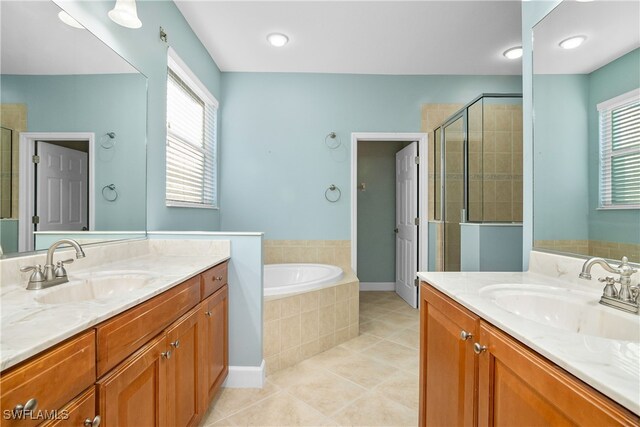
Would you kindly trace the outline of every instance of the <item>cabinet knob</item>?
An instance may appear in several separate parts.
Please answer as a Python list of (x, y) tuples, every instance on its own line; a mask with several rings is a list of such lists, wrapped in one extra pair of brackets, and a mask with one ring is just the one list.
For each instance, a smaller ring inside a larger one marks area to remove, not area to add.
[(30, 412), (35, 411), (36, 408), (38, 404), (37, 399), (33, 398), (30, 398), (24, 405), (22, 404), (18, 404), (14, 407), (13, 412), (17, 417), (21, 417), (23, 416), (25, 412)]
[(179, 347), (180, 343), (180, 341), (178, 340), (175, 341), (170, 343), (171, 346), (177, 349)]
[(223, 277), (221, 276), (215, 276), (214, 279), (216, 281), (222, 281), (223, 279)]
[(207, 311), (206, 310), (205, 315), (210, 317), (212, 314), (212, 312), (211, 311)]
[(487, 347), (482, 345), (479, 343), (474, 343), (474, 351), (476, 354), (480, 354), (484, 352), (488, 349)]
[(83, 425), (86, 427), (99, 427), (101, 422), (101, 417), (98, 415), (91, 420), (90, 418), (85, 419)]
[(161, 356), (166, 359), (170, 359), (171, 355), (171, 350), (167, 350), (167, 351), (161, 353)]
[(460, 338), (464, 341), (465, 341), (473, 337), (473, 334), (463, 330), (461, 330), (460, 334)]

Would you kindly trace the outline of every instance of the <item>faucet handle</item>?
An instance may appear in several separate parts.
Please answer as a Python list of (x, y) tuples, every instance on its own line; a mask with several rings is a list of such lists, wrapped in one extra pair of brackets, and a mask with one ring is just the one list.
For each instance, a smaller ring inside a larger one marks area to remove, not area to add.
[(616, 281), (613, 277), (609, 276), (608, 276), (604, 278), (599, 278), (598, 281), (602, 283), (605, 283), (605, 286), (603, 290), (603, 295), (612, 298), (617, 298), (618, 296), (618, 291), (615, 286)]
[(629, 264), (627, 256), (623, 256), (621, 261), (622, 261), (620, 265), (618, 266), (619, 272), (619, 274), (623, 275), (630, 276), (636, 273), (638, 270), (634, 268)]
[(29, 282), (30, 283), (39, 282), (43, 282), (44, 280), (44, 276), (42, 270), (41, 264), (37, 264), (32, 266), (27, 266), (20, 268), (20, 271), (23, 272), (33, 271), (33, 272), (30, 277)]
[(72, 259), (69, 259), (65, 260), (61, 260), (56, 263), (57, 265), (54, 272), (55, 277), (59, 278), (63, 277), (67, 277), (67, 273), (64, 267), (64, 263), (65, 264), (73, 263), (75, 261)]

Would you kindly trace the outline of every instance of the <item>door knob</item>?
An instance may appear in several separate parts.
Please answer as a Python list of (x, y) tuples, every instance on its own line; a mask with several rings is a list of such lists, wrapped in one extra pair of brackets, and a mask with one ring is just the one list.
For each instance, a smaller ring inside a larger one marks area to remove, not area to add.
[(487, 347), (482, 345), (479, 343), (474, 343), (474, 351), (476, 354), (480, 354), (484, 352), (488, 349)]
[(396, 227), (394, 230), (394, 234), (395, 232), (397, 234), (399, 231), (398, 227), (397, 229)]

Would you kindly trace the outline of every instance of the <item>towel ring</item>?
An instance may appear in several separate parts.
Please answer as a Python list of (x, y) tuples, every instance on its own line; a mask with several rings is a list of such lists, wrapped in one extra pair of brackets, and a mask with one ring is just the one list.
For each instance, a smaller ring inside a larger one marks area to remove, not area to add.
[(341, 144), (341, 139), (335, 132), (331, 132), (325, 136), (325, 143), (329, 149), (337, 149)]
[[(326, 189), (325, 194), (325, 196), (326, 200), (332, 203), (334, 203), (340, 200), (341, 196), (341, 191), (338, 187), (333, 184), (332, 184)], [(332, 191), (337, 191), (337, 197), (333, 198), (333, 199), (329, 197), (329, 191), (334, 192)]]
[[(102, 194), (105, 200), (109, 201), (110, 202), (114, 202), (118, 197), (118, 192), (117, 192), (115, 184), (108, 184), (110, 185), (105, 185), (102, 189)], [(110, 198), (105, 192), (106, 190), (111, 190), (112, 193)]]
[(102, 148), (107, 149), (111, 149), (115, 146), (116, 142), (115, 140), (116, 134), (115, 132), (108, 132), (100, 138), (100, 144)]

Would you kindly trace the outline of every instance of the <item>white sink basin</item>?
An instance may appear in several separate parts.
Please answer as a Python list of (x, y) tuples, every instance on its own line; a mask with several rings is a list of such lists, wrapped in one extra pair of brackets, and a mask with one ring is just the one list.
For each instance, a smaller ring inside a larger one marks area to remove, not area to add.
[(39, 302), (45, 304), (57, 304), (80, 301), (99, 300), (113, 298), (138, 289), (143, 288), (160, 276), (146, 271), (110, 271), (83, 275), (75, 275), (69, 283), (63, 284), (44, 291), (34, 299)]
[(514, 314), (529, 320), (559, 329), (583, 335), (635, 342), (640, 342), (640, 316), (624, 312), (599, 304), (600, 294), (591, 292), (585, 292), (549, 286), (539, 285), (506, 284), (488, 286), (480, 290), (480, 295), (488, 298), (496, 305)]

